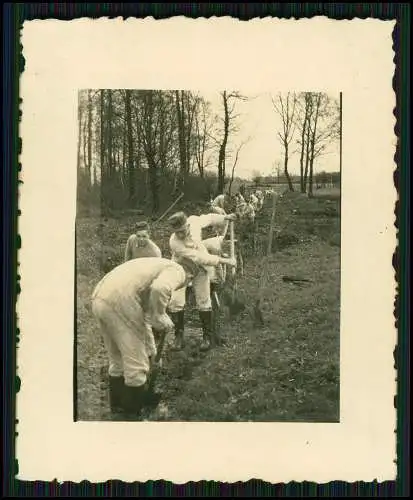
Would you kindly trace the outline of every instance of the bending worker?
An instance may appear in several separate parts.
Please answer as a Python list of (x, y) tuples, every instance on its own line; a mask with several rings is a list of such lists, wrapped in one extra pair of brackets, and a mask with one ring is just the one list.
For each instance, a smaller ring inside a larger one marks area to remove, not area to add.
[(150, 239), (150, 231), (149, 224), (145, 221), (141, 221), (136, 224), (136, 233), (131, 235), (128, 239), (126, 244), (124, 260), (125, 262), (134, 258), (151, 257), (162, 257), (161, 251), (157, 245)]
[[(169, 221), (174, 232), (170, 238), (170, 246), (172, 254), (172, 260), (184, 265), (185, 269), (190, 269), (192, 284), (195, 294), (196, 303), (203, 330), (203, 340), (200, 349), (205, 350), (219, 342), (213, 329), (211, 295), (209, 270), (210, 266), (215, 267), (221, 264), (235, 266), (235, 259), (230, 259), (210, 254), (202, 242), (202, 229), (209, 226), (220, 225), (236, 218), (234, 214), (225, 215), (209, 214), (187, 217), (183, 211), (170, 216)], [(171, 301), (168, 308), (175, 327), (175, 349), (182, 349), (184, 345), (184, 310), (186, 299), (186, 287), (175, 291), (172, 295)]]
[(131, 260), (116, 267), (101, 280), (93, 291), (92, 300), (92, 311), (99, 325), (109, 359), (109, 386), (111, 407), (113, 411), (119, 410), (134, 414), (139, 413), (144, 406), (159, 403), (159, 396), (148, 391), (148, 376), (151, 369), (155, 367), (154, 361), (157, 350), (152, 330), (163, 331), (173, 330), (174, 325), (166, 312), (166, 307), (174, 291), (187, 285), (187, 276), (182, 266), (168, 259), (158, 258), (141, 258)]
[(226, 215), (226, 206), (229, 200), (229, 197), (225, 194), (219, 194), (215, 199), (211, 201), (211, 208), (212, 212), (217, 214)]

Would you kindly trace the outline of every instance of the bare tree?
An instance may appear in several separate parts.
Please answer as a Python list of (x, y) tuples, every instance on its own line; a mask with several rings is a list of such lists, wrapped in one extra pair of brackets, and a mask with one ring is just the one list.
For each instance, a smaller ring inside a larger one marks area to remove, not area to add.
[(78, 134), (77, 155), (77, 165), (78, 171), (80, 171), (81, 165), (81, 158), (82, 132), (82, 116), (83, 118), (82, 110), (83, 106), (82, 99), (82, 91), (78, 91)]
[(179, 148), (175, 143), (178, 125), (177, 120), (173, 92), (169, 91), (165, 91), (162, 95), (162, 99), (159, 100), (158, 109), (160, 126), (159, 133), (159, 154), (160, 170), (164, 175), (174, 162)]
[(125, 93), (125, 113), (126, 121), (127, 155), (127, 165), (128, 193), (128, 197), (129, 205), (133, 207), (135, 200), (135, 168), (133, 158), (134, 154), (133, 149), (133, 137), (132, 122), (131, 99), (131, 90), (127, 89)]
[(159, 116), (156, 109), (157, 96), (155, 91), (147, 90), (149, 91), (142, 91), (141, 108), (141, 119), (138, 123), (142, 136), (142, 141), (149, 172), (149, 180), (152, 197), (152, 209), (155, 214), (159, 210), (159, 194), (158, 164), (159, 160), (157, 142), (159, 131)]
[(273, 163), (273, 172), (272, 170), (273, 177), (277, 179), (277, 184), (280, 184), (281, 168), (282, 162), (279, 160), (275, 160)]
[(101, 183), (101, 189), (103, 186), (106, 178), (105, 167), (105, 90), (101, 89), (100, 92), (100, 132), (100, 161)]
[(182, 188), (184, 187), (190, 171), (191, 157), (191, 152), (190, 148), (193, 129), (194, 119), (198, 104), (198, 99), (193, 97), (190, 92), (181, 90), (181, 91), (175, 90), (175, 100), (178, 125), (178, 132), (181, 173), (180, 178), (180, 183)]
[(281, 93), (278, 93), (277, 98), (271, 97), (274, 109), (281, 118), (283, 127), (281, 132), (277, 134), (280, 141), (284, 148), (284, 171), (289, 187), (290, 191), (295, 191), (288, 171), (289, 151), (290, 144), (294, 135), (295, 129), (295, 118), (297, 99), (296, 94), (288, 92), (286, 96), (283, 97)]
[(306, 181), (308, 173), (309, 155), (310, 120), (312, 113), (312, 103), (311, 94), (306, 92), (300, 94), (297, 101), (298, 107), (298, 111), (296, 115), (296, 123), (299, 133), (299, 138), (297, 141), (300, 151), (300, 188), (302, 193), (306, 193)]
[(199, 102), (198, 111), (195, 115), (195, 123), (194, 121), (195, 131), (194, 152), (196, 165), (197, 165), (200, 177), (204, 178), (205, 169), (206, 169), (210, 166), (212, 159), (212, 155), (207, 153), (211, 151), (212, 146), (211, 143), (211, 137), (209, 133), (213, 125), (209, 104), (205, 99), (201, 98)]
[(240, 143), (236, 150), (232, 168), (231, 172), (231, 176), (228, 188), (228, 192), (229, 196), (231, 196), (232, 184), (233, 184), (236, 166), (238, 162), (239, 156), (241, 150), (251, 139), (251, 137), (248, 137), (248, 138)]
[[(306, 168), (308, 165), (308, 194), (311, 198), (313, 191), (314, 164), (316, 159), (321, 156), (328, 153), (328, 149), (330, 145), (339, 139), (340, 127), (340, 121), (339, 106), (336, 100), (332, 100), (326, 93), (307, 93), (306, 99), (310, 102), (310, 113), (307, 126), (306, 153)], [(304, 182), (307, 179), (305, 174)]]
[(236, 137), (240, 123), (238, 119), (242, 110), (238, 105), (239, 101), (248, 99), (238, 92), (227, 91), (219, 93), (222, 107), (218, 115), (213, 115), (209, 102), (199, 95), (189, 91), (154, 91), (123, 89), (98, 89), (79, 92), (77, 160), (80, 186), (78, 197), (80, 203), (90, 204), (99, 201), (92, 195), (100, 188), (100, 201), (103, 209), (138, 208), (146, 208), (148, 192), (153, 211), (157, 213), (161, 203), (169, 201), (164, 198), (173, 196), (173, 190), (178, 187), (191, 186), (191, 190), (185, 194), (190, 200), (212, 195), (218, 178), (216, 171), (209, 175), (208, 168), (211, 164), (218, 165), (219, 177), (219, 189), (222, 193), (227, 184), (232, 190), (242, 149), (248, 140), (240, 142)]
[(223, 114), (222, 121), (223, 127), (221, 133), (221, 139), (219, 140), (218, 163), (218, 193), (220, 194), (224, 193), (226, 172), (226, 160), (227, 146), (230, 133), (235, 133), (239, 130), (235, 120), (239, 117), (239, 114), (235, 113), (236, 105), (237, 101), (246, 101), (249, 99), (237, 91), (224, 91), (220, 93), (222, 99), (223, 109)]
[(296, 117), (296, 124), (299, 131), (299, 139), (296, 141), (300, 148), (300, 177), (301, 191), (304, 193), (309, 191), (309, 196), (312, 196), (312, 188), (314, 173), (314, 166), (317, 158), (328, 153), (329, 146), (334, 142), (339, 140), (340, 132), (340, 124), (339, 103), (324, 93), (320, 93), (304, 92), (299, 95), (298, 106), (299, 111)]
[(87, 153), (87, 184), (89, 191), (91, 187), (91, 182), (92, 160), (92, 119), (93, 121), (92, 114), (92, 97), (91, 90), (88, 90), (87, 97), (88, 97), (87, 108), (88, 113), (87, 116), (87, 146), (88, 144)]

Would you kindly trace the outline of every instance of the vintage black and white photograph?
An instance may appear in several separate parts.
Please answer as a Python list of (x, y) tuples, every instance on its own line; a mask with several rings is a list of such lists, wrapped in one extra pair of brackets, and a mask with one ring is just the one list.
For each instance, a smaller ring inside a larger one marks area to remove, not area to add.
[(342, 93), (303, 91), (250, 93), (238, 91), (148, 90), (126, 89), (82, 89), (78, 94), (76, 244), (75, 419), (80, 421), (327, 422), (340, 422), (340, 230), (342, 115)]
[(392, 257), (397, 245), (395, 177), (397, 134), (393, 31), (394, 23), (369, 19), (338, 22), (324, 18), (240, 20), (228, 17), (192, 20), (180, 16), (168, 19), (80, 19), (76, 21), (36, 20), (25, 23), (21, 40), (25, 64), (21, 77), (21, 180), (19, 184), (19, 294), (16, 310), (19, 332), (17, 351), (16, 451), (20, 480), (101, 483), (113, 479), (127, 482), (164, 480), (180, 485), (196, 481), (242, 482), (254, 479), (271, 482), (385, 481), (395, 477), (397, 461), (395, 397), (398, 383), (394, 355), (398, 340), (394, 312), (397, 283)]

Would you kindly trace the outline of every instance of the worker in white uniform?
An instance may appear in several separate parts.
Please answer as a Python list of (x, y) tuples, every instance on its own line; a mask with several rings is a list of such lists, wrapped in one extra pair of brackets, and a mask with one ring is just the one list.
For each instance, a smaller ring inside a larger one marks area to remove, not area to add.
[(145, 221), (141, 221), (136, 224), (136, 232), (128, 237), (126, 245), (124, 259), (125, 262), (134, 258), (153, 257), (162, 257), (161, 249), (151, 240), (149, 224)]
[[(201, 322), (203, 333), (203, 340), (201, 344), (201, 349), (206, 350), (220, 342), (213, 330), (210, 278), (210, 267), (216, 267), (221, 264), (231, 266), (236, 266), (235, 259), (227, 258), (209, 253), (202, 241), (202, 229), (210, 226), (224, 224), (237, 217), (233, 214), (224, 215), (214, 214), (209, 214), (187, 217), (184, 212), (177, 212), (168, 219), (173, 231), (169, 242), (173, 260), (183, 265), (191, 270), (192, 285), (195, 293), (196, 304)], [(182, 349), (184, 345), (184, 311), (186, 300), (186, 288), (181, 288), (173, 293), (168, 309), (175, 326), (175, 349)]]
[(225, 194), (219, 194), (215, 199), (211, 201), (211, 210), (214, 214), (215, 213), (223, 215), (226, 215), (227, 211), (226, 212), (228, 201), (229, 203), (229, 197)]
[(112, 410), (136, 414), (145, 406), (159, 403), (160, 396), (148, 391), (148, 377), (152, 368), (157, 350), (152, 328), (158, 331), (173, 331), (174, 325), (165, 311), (174, 291), (187, 285), (187, 274), (181, 265), (168, 259), (155, 257), (134, 259), (121, 264), (105, 275), (95, 288), (92, 295), (92, 311), (99, 325), (109, 359), (109, 391)]
[(255, 195), (257, 199), (257, 211), (259, 211), (262, 209), (264, 201), (264, 196), (262, 191), (260, 190), (256, 190)]
[(236, 204), (243, 203), (245, 203), (245, 199), (243, 195), (239, 192), (235, 195), (235, 198)]
[(249, 198), (249, 202), (252, 206), (255, 212), (256, 210), (257, 212), (258, 204), (258, 200), (257, 196), (253, 193), (252, 192)]
[(237, 201), (236, 209), (236, 213), (238, 217), (244, 225), (254, 223), (255, 219), (255, 211), (253, 206), (251, 202), (247, 203), (244, 199), (244, 201)]

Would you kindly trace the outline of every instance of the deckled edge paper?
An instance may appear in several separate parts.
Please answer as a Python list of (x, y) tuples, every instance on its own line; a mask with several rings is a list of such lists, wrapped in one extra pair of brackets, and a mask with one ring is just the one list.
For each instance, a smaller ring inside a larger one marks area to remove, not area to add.
[[(19, 131), (22, 140), (19, 232), (23, 243), (19, 255), (22, 292), (17, 305), (21, 338), (17, 355), (18, 373), (22, 383), (17, 399), (17, 438), (18, 480), (99, 481), (116, 479), (128, 482), (163, 479), (179, 483), (203, 480), (230, 482), (260, 479), (273, 483), (296, 481), (380, 481), (396, 479), (396, 411), (392, 400), (397, 390), (393, 354), (397, 336), (393, 312), (396, 287), (392, 258), (396, 243), (394, 206), (398, 195), (393, 182), (395, 144), (395, 94), (391, 85), (395, 69), (392, 42), (393, 21), (365, 20), (338, 21), (322, 17), (298, 20), (269, 18), (240, 21), (229, 17), (204, 19), (176, 17), (165, 20), (143, 19), (80, 19), (71, 21), (47, 20), (26, 21), (21, 32), (25, 67), (21, 77), (22, 118)], [(337, 424), (273, 423), (159, 423), (73, 422), (74, 237), (76, 210), (77, 92), (85, 88), (187, 89), (206, 90), (236, 89), (244, 92), (310, 90), (343, 93), (342, 241), (341, 324), (341, 422)]]

